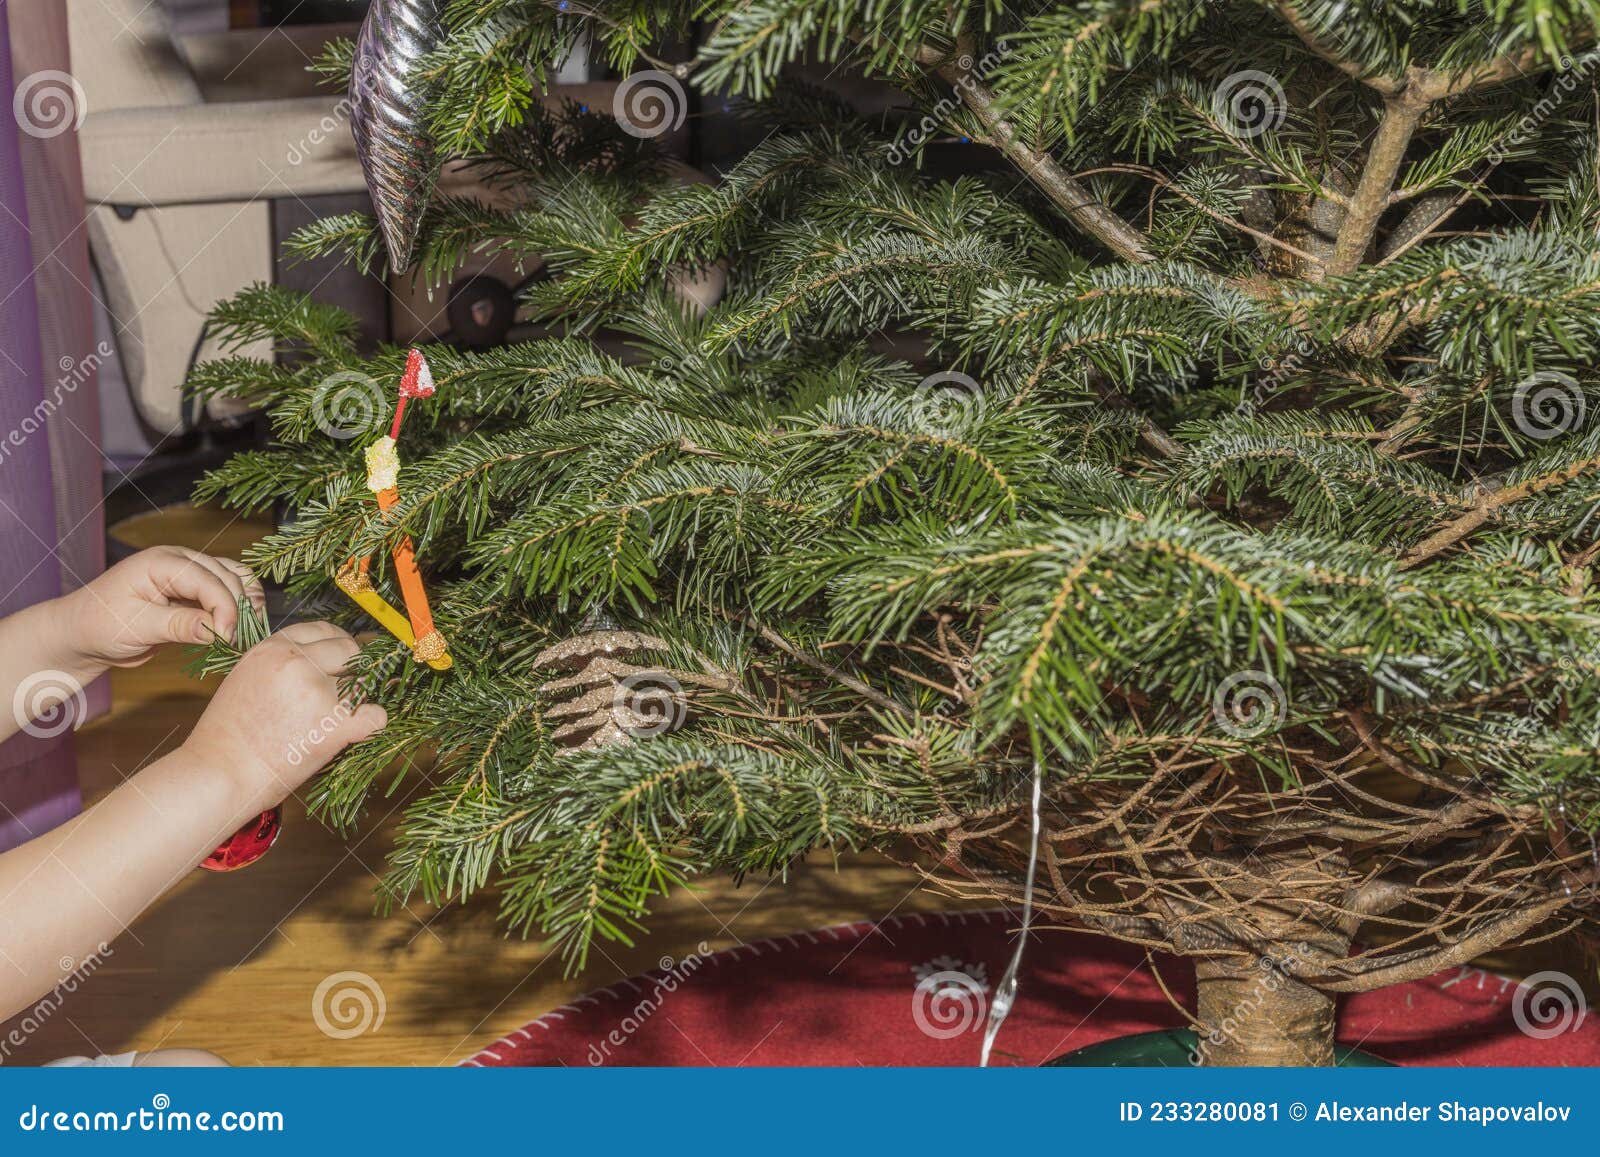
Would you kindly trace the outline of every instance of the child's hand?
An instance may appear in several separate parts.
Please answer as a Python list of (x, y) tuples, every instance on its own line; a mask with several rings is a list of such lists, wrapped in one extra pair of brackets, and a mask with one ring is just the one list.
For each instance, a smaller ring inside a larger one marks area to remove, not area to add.
[(241, 775), (258, 811), (284, 799), (348, 745), (362, 741), (387, 725), (386, 711), (376, 703), (353, 708), (339, 697), (339, 677), (358, 647), (350, 635), (329, 622), (290, 625), (250, 650), (225, 678), (182, 750), (216, 770)]
[(216, 635), (231, 640), (237, 625), (239, 599), (246, 596), (260, 610), (265, 604), (261, 585), (241, 563), (178, 547), (155, 547), (120, 562), (89, 583), (51, 605), (68, 663), (90, 677), (110, 666), (134, 666), (147, 660), (159, 646), (170, 643), (205, 644)]

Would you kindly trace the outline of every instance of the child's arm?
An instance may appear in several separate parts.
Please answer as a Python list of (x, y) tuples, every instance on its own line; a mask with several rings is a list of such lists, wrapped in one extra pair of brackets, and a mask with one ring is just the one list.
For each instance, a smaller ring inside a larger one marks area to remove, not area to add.
[(28, 709), (49, 710), (74, 697), (81, 688), (113, 666), (134, 666), (146, 660), (164, 643), (209, 643), (213, 632), (226, 638), (234, 636), (239, 599), (247, 597), (259, 608), (265, 603), (261, 586), (240, 563), (177, 547), (157, 547), (132, 556), (69, 595), (35, 605), (0, 621), (0, 689), (10, 701), (11, 710), (0, 710), (0, 740), (28, 724)]
[(0, 1020), (23, 1009), (71, 973), (77, 962), (117, 936), (152, 902), (250, 818), (291, 794), (347, 745), (361, 741), (386, 725), (384, 709), (372, 703), (353, 709), (339, 700), (338, 677), (358, 647), (346, 633), (327, 622), (292, 625), (250, 650), (220, 686), (195, 729), (181, 747), (134, 776), (80, 818), (0, 857)]

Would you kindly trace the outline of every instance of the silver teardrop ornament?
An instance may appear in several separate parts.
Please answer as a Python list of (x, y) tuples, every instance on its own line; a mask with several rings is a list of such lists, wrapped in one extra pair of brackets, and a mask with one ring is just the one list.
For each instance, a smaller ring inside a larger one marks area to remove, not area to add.
[(393, 270), (397, 272), (410, 267), (419, 224), (433, 189), (436, 150), (426, 123), (426, 99), (420, 72), (421, 59), (438, 47), (442, 37), (441, 0), (372, 0), (356, 43), (349, 95), (352, 128), (360, 162)]

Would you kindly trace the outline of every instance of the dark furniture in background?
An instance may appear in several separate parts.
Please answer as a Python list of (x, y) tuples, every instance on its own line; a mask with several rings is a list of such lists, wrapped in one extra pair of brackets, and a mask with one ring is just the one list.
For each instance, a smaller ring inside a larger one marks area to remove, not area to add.
[(235, 27), (241, 14), (249, 16), (248, 9), (253, 9), (257, 26), (269, 26), (285, 23), (304, 24), (344, 22), (361, 19), (364, 14), (365, 5), (354, 0), (233, 0)]

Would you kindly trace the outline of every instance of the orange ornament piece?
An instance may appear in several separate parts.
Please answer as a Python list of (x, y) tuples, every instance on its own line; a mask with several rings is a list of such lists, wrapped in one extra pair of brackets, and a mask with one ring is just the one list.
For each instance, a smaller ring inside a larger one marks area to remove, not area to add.
[[(373, 589), (369, 574), (371, 558), (352, 559), (336, 578), (337, 584), (412, 650), (414, 659), (440, 671), (454, 666), (445, 639), (433, 622), (426, 592), (416, 561), (413, 541), (407, 534), (394, 545), (392, 557), (408, 618), (404, 619)], [(374, 491), (380, 511), (387, 513), (400, 501), (398, 481), (400, 462), (396, 443), (408, 399), (429, 397), (436, 391), (430, 369), (420, 350), (411, 349), (399, 389), (399, 400), (389, 436), (380, 438), (365, 450), (369, 488)]]

